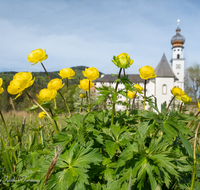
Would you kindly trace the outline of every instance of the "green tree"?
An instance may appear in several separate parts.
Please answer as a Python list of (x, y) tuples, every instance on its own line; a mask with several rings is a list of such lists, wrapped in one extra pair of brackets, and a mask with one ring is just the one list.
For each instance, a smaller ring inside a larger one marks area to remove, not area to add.
[(197, 104), (199, 92), (200, 88), (199, 89), (200, 83), (200, 66), (199, 64), (195, 64), (195, 65), (190, 67), (185, 70), (185, 92), (189, 94), (194, 100)]

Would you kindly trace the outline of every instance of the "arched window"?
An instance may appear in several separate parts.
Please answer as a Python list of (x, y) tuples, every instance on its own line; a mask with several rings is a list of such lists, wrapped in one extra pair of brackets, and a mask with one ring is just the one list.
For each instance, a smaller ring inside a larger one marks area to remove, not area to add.
[(167, 94), (167, 85), (165, 83), (162, 87), (162, 94)]
[(180, 54), (177, 54), (177, 59), (181, 58), (180, 57)]

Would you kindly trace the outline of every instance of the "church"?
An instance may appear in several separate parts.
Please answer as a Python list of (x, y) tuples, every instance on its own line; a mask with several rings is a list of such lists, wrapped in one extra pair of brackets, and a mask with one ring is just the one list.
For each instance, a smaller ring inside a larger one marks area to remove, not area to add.
[[(172, 56), (170, 61), (171, 65), (169, 63), (165, 55), (166, 54), (163, 54), (161, 59), (156, 68), (153, 69), (155, 69), (155, 73), (157, 77), (153, 79), (149, 79), (147, 82), (147, 88), (146, 93), (147, 97), (152, 95), (156, 97), (157, 99), (157, 104), (159, 109), (161, 108), (161, 104), (166, 101), (168, 105), (172, 97), (171, 90), (175, 85), (183, 90), (184, 90), (184, 64), (185, 60), (184, 55), (184, 49), (183, 44), (185, 43), (185, 39), (180, 33), (181, 29), (179, 27), (179, 21), (181, 20), (178, 20), (178, 26), (176, 30), (176, 35), (173, 36), (171, 40), (172, 48)], [(114, 89), (116, 84), (114, 81), (118, 78), (114, 77), (110, 74), (106, 74), (104, 75), (100, 75), (102, 76), (94, 81), (96, 83), (96, 87), (102, 87), (102, 85), (106, 86), (110, 86)], [(140, 78), (140, 74), (128, 74), (128, 77), (130, 81), (134, 84), (138, 84), (143, 87), (144, 87), (144, 80)], [(122, 111), (126, 109), (127, 108), (120, 103), (116, 105), (116, 109), (117, 111), (122, 110)], [(138, 95), (135, 101), (136, 106), (143, 99), (140, 95)], [(126, 101), (126, 98), (123, 96), (118, 96), (118, 100), (121, 101)], [(118, 85), (118, 90), (124, 89), (124, 85), (122, 83)], [(108, 98), (107, 103), (107, 104), (111, 104), (110, 100)]]

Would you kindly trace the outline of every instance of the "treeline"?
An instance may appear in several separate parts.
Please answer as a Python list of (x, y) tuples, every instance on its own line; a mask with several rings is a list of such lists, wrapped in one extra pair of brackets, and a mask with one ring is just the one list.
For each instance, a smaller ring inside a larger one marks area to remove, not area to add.
[[(0, 78), (4, 79), (3, 80), (3, 84), (2, 87), (4, 88), (4, 92), (0, 95), (0, 104), (1, 110), (6, 111), (6, 112), (11, 110), (14, 109), (17, 111), (19, 111), (27, 109), (31, 104), (28, 98), (25, 93), (24, 93), (15, 100), (13, 100), (15, 96), (11, 95), (7, 92), (7, 88), (10, 82), (13, 78), (13, 76), (18, 72), (0, 72)], [(73, 79), (68, 80), (69, 86), (68, 104), (69, 108), (73, 111), (75, 108), (76, 103), (77, 105), (77, 100), (79, 96), (79, 93), (82, 93), (81, 89), (78, 88), (78, 85), (83, 78), (85, 78), (82, 73), (83, 69), (84, 70), (89, 67), (83, 66), (79, 66), (75, 67), (70, 67), (75, 71), (75, 75)], [(33, 77), (35, 77), (35, 79), (34, 84), (30, 87), (28, 88), (28, 92), (36, 99), (37, 99), (36, 94), (38, 94), (41, 89), (46, 88), (49, 81), (45, 72), (32, 72)], [(57, 106), (60, 109), (65, 109), (65, 106), (59, 94), (58, 94), (56, 98)], [(56, 72), (48, 72), (50, 79), (58, 78), (62, 78), (58, 75), (59, 71), (54, 71)], [(65, 86), (61, 89), (62, 95), (66, 94), (66, 85), (64, 85)], [(65, 78), (62, 82), (66, 82)], [(100, 74), (102, 74), (101, 71)]]

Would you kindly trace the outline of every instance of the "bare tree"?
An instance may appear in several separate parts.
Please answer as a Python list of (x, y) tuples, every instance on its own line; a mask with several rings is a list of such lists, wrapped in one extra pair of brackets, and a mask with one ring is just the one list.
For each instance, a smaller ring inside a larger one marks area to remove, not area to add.
[(198, 64), (193, 65), (195, 66), (190, 67), (185, 70), (185, 92), (193, 98), (196, 103), (197, 103), (198, 99), (199, 92), (200, 88), (199, 89), (200, 85), (200, 65)]

